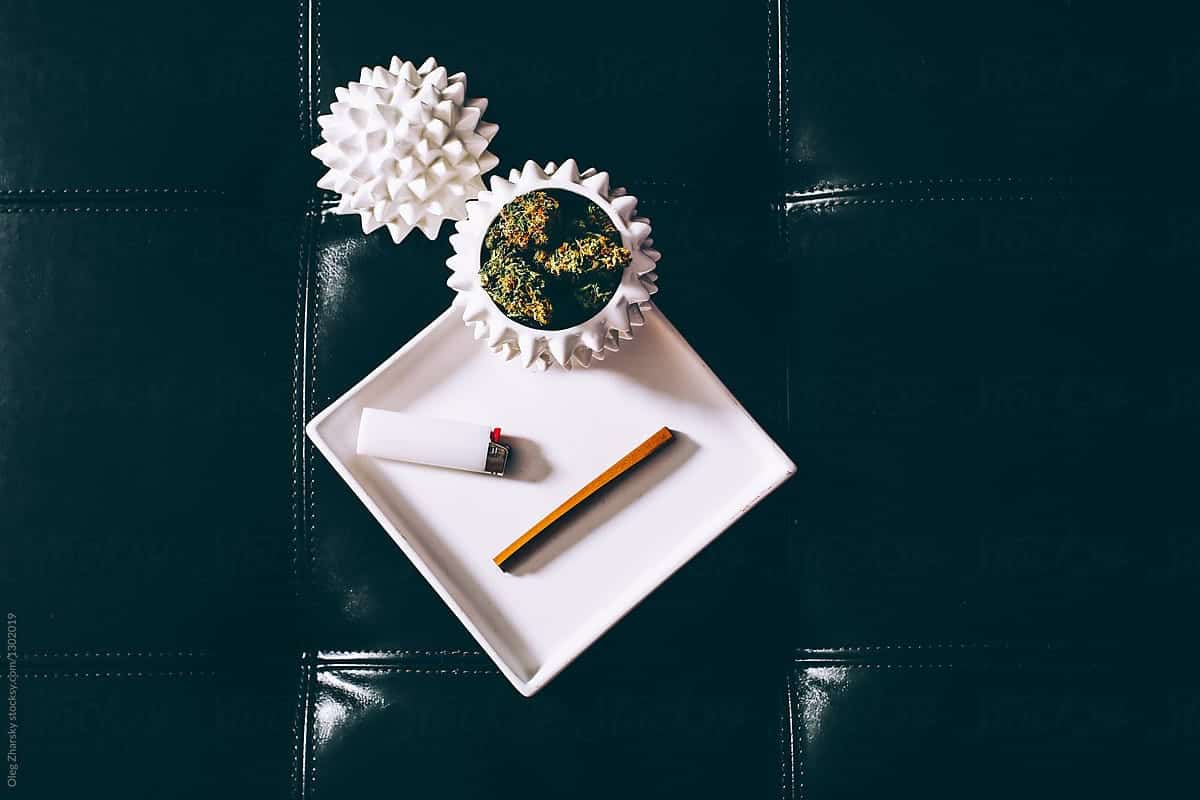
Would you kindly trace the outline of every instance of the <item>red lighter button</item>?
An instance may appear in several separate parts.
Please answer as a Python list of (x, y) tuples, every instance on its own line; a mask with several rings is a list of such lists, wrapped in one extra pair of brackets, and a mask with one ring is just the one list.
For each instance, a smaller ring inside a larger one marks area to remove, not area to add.
[(502, 428), (496, 427), (491, 432), (490, 438), (493, 443), (500, 443), (501, 429)]

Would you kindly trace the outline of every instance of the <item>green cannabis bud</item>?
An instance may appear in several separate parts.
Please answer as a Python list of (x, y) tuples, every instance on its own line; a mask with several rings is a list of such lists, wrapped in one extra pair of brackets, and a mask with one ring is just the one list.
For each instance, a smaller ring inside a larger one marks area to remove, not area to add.
[(520, 323), (534, 327), (543, 327), (549, 324), (553, 314), (553, 307), (545, 295), (546, 279), (508, 251), (498, 249), (493, 251), (480, 270), (480, 283), (492, 299), (508, 317)]
[(610, 300), (632, 255), (622, 245), (619, 232), (604, 210), (574, 192), (535, 191), (519, 196), (504, 206), (484, 237), (485, 257), (480, 274), (481, 285), (506, 316), (526, 326), (544, 329), (562, 329), (588, 320)]
[(484, 243), (489, 249), (502, 245), (520, 251), (548, 244), (552, 222), (557, 222), (560, 203), (546, 192), (536, 191), (519, 196), (502, 208), (496, 220), (488, 230)]
[(574, 240), (561, 244), (545, 262), (545, 270), (553, 275), (560, 276), (567, 274), (580, 276), (597, 271), (611, 272), (623, 270), (630, 260), (630, 252), (620, 245), (618, 237), (616, 242), (599, 233), (587, 233)]

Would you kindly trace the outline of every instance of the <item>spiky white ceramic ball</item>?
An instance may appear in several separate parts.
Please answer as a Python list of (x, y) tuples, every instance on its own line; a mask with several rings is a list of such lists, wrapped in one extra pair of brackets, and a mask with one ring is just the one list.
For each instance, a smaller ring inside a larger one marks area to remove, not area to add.
[(416, 227), (432, 240), (437, 237), (443, 219), (458, 220), (466, 216), (465, 203), (485, 188), (481, 176), (498, 164), (498, 158), (486, 149), (499, 127), (480, 120), (487, 106), (486, 98), (466, 99), (466, 74), (450, 74), (431, 57), (419, 66), (393, 56), (389, 67), (362, 68), (359, 81), (336, 89), (330, 113), (317, 118), (325, 142), (311, 151), (329, 170), (316, 185), (342, 195), (334, 213), (360, 215), (364, 234), (385, 226), (398, 245)]

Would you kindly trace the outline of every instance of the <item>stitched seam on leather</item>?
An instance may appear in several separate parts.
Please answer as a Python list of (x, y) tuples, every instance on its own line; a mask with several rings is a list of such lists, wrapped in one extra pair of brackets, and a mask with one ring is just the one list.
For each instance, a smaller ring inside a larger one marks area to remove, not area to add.
[(67, 672), (63, 673), (47, 672), (21, 673), (21, 677), (28, 679), (62, 678), (67, 679), (108, 678), (134, 678), (181, 677), (214, 677), (223, 674), (217, 671), (167, 671), (151, 672), (141, 671), (131, 672), (107, 671), (105, 672)]
[(297, 33), (296, 56), (298, 93), (297, 98), (297, 128), (303, 145), (306, 141), (305, 128), (306, 124), (305, 120), (307, 107), (305, 87), (304, 31), (305, 33), (304, 18), (306, 4), (305, 0), (298, 0), (297, 7)]
[(314, 56), (313, 60), (314, 84), (314, 91), (311, 99), (312, 107), (310, 118), (310, 130), (314, 139), (316, 135), (315, 121), (322, 97), (321, 83), (322, 79), (321, 20), (322, 7), (320, 0), (313, 0), (315, 21), (313, 35)]
[(808, 189), (792, 191), (788, 193), (790, 197), (800, 197), (830, 193), (928, 186), (984, 184), (1014, 184), (1018, 183), (1039, 184), (1052, 184), (1056, 183), (1067, 185), (1078, 182), (1076, 178), (1061, 176), (985, 176), (981, 177), (928, 177), (884, 180), (839, 184), (819, 184)]
[(804, 201), (793, 201), (787, 204), (787, 210), (807, 211), (813, 209), (832, 209), (839, 206), (852, 205), (916, 205), (930, 203), (1025, 203), (1034, 199), (1033, 194), (961, 194), (961, 196), (944, 197), (880, 198), (858, 198), (843, 200), (819, 200), (814, 203), (804, 203)]
[(308, 761), (308, 782), (301, 788), (300, 799), (317, 797), (317, 671), (310, 665), (308, 669), (312, 675), (312, 679), (308, 683), (307, 699), (305, 700), (306, 708), (305, 738)]
[[(801, 669), (816, 667), (834, 667), (838, 669), (914, 670), (927, 669), (961, 669), (981, 671), (989, 670), (1000, 671), (1034, 671), (1046, 668), (1044, 663), (1032, 660), (1027, 662), (999, 663), (992, 662), (972, 663), (898, 663), (880, 662), (874, 663), (821, 661), (817, 663), (804, 663), (796, 665)], [(1054, 663), (1053, 666), (1079, 671), (1086, 670), (1105, 670), (1127, 664), (1124, 660), (1115, 660), (1111, 663), (1075, 662)]]
[(206, 657), (212, 654), (202, 651), (27, 651), (20, 654), (24, 658), (131, 658), (135, 657), (154, 658), (185, 658)]
[[(788, 800), (791, 796), (791, 781), (788, 771), (789, 760), (787, 750), (789, 736), (787, 732), (790, 722), (785, 706), (780, 712), (778, 725), (779, 729), (777, 746), (779, 750), (779, 795), (784, 800)], [(785, 703), (787, 696), (785, 691)]]
[[(767, 78), (768, 134), (774, 141), (774, 160), (778, 177), (784, 175), (790, 152), (790, 120), (789, 103), (790, 83), (786, 60), (790, 34), (788, 30), (787, 0), (767, 0)], [(792, 276), (783, 256), (789, 252), (787, 195), (783, 178), (779, 177), (771, 184), (771, 213), (775, 218), (775, 235), (773, 244), (772, 265), (778, 274), (778, 279), (790, 281)], [(785, 430), (791, 430), (790, 369), (791, 340), (785, 343), (785, 357), (782, 364), (784, 393), (782, 414)]]
[(800, 730), (800, 735), (798, 741), (796, 735), (797, 704), (796, 687), (793, 678), (789, 675), (788, 712), (791, 723), (789, 727), (791, 734), (792, 755), (795, 760), (793, 771), (796, 776), (797, 796), (801, 800), (806, 796), (806, 752), (804, 731)]
[(790, 22), (790, 12), (787, 0), (780, 0), (780, 35), (782, 44), (780, 48), (780, 71), (782, 78), (783, 90), (781, 132), (781, 143), (784, 149), (785, 159), (790, 157), (792, 135), (791, 124), (790, 67), (789, 63), (791, 47)]
[[(302, 489), (306, 505), (305, 533), (306, 537), (304, 581), (306, 586), (312, 574), (315, 557), (315, 518), (316, 508), (313, 466), (314, 460), (313, 448), (304, 433), (312, 403), (316, 396), (317, 343), (319, 338), (319, 316), (321, 305), (321, 271), (315, 260), (316, 243), (320, 230), (320, 191), (313, 185), (308, 205), (307, 230), (311, 235), (310, 245), (313, 251), (306, 251), (306, 274), (312, 274), (313, 296), (312, 300), (313, 318), (311, 333), (309, 375), (301, 388), (307, 399), (304, 405), (303, 419), (297, 429), (302, 439), (305, 471)], [(320, 31), (321, 11), (320, 0), (309, 0), (309, 12), (314, 23), (308, 34), (311, 58), (307, 65), (307, 75), (311, 81), (308, 90), (308, 105), (303, 129), (307, 130), (307, 147), (311, 148), (316, 138), (316, 118), (320, 92)], [(315, 665), (305, 665), (309, 676), (306, 695), (307, 719), (303, 736), (308, 759), (308, 781), (300, 786), (300, 800), (317, 795), (316, 732), (316, 696), (317, 686)], [(305, 341), (309, 341), (306, 330)]]
[[(921, 663), (915, 664), (893, 663), (860, 663), (850, 662), (833, 664), (825, 661), (817, 665), (799, 665), (803, 668), (810, 666), (831, 666), (840, 669), (875, 669), (880, 670), (897, 669), (902, 670), (939, 669), (961, 669), (981, 671), (989, 670), (1000, 671), (1035, 671), (1044, 668), (1044, 664), (1034, 661), (1028, 662), (1000, 663)], [(1054, 666), (1069, 668), (1076, 671), (1089, 670), (1104, 670), (1123, 665), (1125, 661), (1115, 661), (1111, 664), (1100, 664), (1089, 662), (1055, 664)]]
[(226, 195), (225, 190), (208, 188), (178, 187), (65, 187), (61, 188), (0, 188), (0, 196), (7, 194), (198, 194), (220, 196)]
[[(306, 521), (306, 578), (312, 574), (315, 568), (317, 553), (316, 537), (317, 523), (317, 507), (315, 473), (315, 456), (311, 444), (305, 440), (307, 455), (305, 461), (306, 468), (305, 481)], [(312, 269), (313, 281), (313, 296), (312, 303), (313, 315), (309, 356), (309, 370), (307, 391), (309, 410), (318, 399), (317, 386), (317, 352), (319, 336), (320, 314), (322, 302), (322, 273), (319, 264), (314, 264)], [(319, 231), (321, 219), (317, 217), (312, 226), (315, 231)], [(311, 261), (315, 262), (315, 253)]]
[[(306, 314), (308, 301), (308, 282), (310, 271), (309, 238), (315, 226), (311, 200), (307, 205), (302, 219), (297, 258), (296, 309), (293, 356), (292, 393), (292, 565), (296, 603), (295, 614), (303, 615), (307, 572), (301, 569), (301, 542), (305, 487), (304, 470), (308, 453), (308, 443), (305, 435), (307, 378), (303, 371), (304, 351), (307, 344)], [(293, 797), (305, 800), (308, 792), (306, 773), (312, 766), (312, 754), (315, 748), (312, 732), (312, 721), (315, 716), (311, 699), (315, 690), (315, 673), (310, 666), (307, 654), (301, 653), (301, 684), (299, 688), (293, 735)], [(312, 104), (307, 84), (308, 71), (311, 67), (306, 58), (306, 43), (309, 33), (306, 23), (309, 0), (297, 0), (296, 67), (297, 73), (297, 130), (302, 150), (307, 151), (312, 146), (311, 113)]]
[[(310, 223), (312, 251), (308, 260), (312, 281), (313, 294), (311, 303), (312, 313), (311, 337), (309, 347), (309, 368), (305, 388), (307, 400), (301, 431), (311, 415), (311, 410), (317, 399), (317, 368), (320, 315), (322, 304), (322, 272), (316, 258), (316, 245), (324, 218), (319, 212), (320, 193), (314, 188), (311, 198)], [(317, 553), (316, 533), (317, 527), (317, 506), (315, 476), (315, 453), (311, 443), (304, 436), (305, 458), (305, 471), (303, 489), (305, 505), (305, 582), (310, 579), (315, 568)], [(314, 24), (311, 34), (314, 59), (310, 66), (319, 98), (320, 64), (320, 37), (321, 5), (319, 0), (312, 0), (312, 12)], [(317, 104), (310, 94), (311, 107), (309, 121), (311, 132)], [(313, 775), (315, 781), (315, 764)]]
[(1014, 647), (1013, 643), (1003, 642), (993, 642), (989, 643), (924, 643), (874, 644), (825, 647), (811, 647), (803, 648), (807, 652), (863, 652), (897, 650), (952, 649), (1005, 649)]
[(295, 307), (292, 383), (291, 435), (292, 439), (292, 474), (291, 497), (292, 528), (291, 549), (291, 563), (297, 607), (301, 608), (301, 585), (299, 544), (301, 523), (301, 449), (303, 445), (303, 405), (301, 400), (303, 351), (305, 293), (304, 289), (307, 275), (307, 239), (310, 222), (307, 211), (302, 219), (297, 254), (297, 270)]
[(182, 212), (217, 211), (222, 209), (205, 209), (194, 207), (105, 207), (101, 206), (93, 207), (64, 207), (42, 206), (6, 206), (0, 208), (0, 213), (81, 213), (85, 212), (108, 213), (159, 213)]
[[(789, 290), (795, 278), (792, 270), (786, 266), (786, 255), (791, 252), (790, 237), (790, 227), (788, 223), (789, 210), (785, 202), (780, 202), (776, 215), (779, 252), (780, 277), (788, 282)], [(793, 352), (793, 337), (785, 337), (784, 346), (784, 420), (785, 430), (792, 431), (791, 369)]]
[(785, 680), (783, 703), (779, 723), (780, 793), (784, 800), (795, 800), (796, 778), (795, 773), (794, 722), (792, 710), (792, 677), (790, 673)]
[(292, 795), (294, 799), (300, 797), (299, 784), (299, 772), (301, 765), (300, 751), (303, 734), (302, 725), (306, 694), (308, 689), (307, 677), (309, 672), (301, 654), (300, 679), (296, 692), (296, 700), (292, 726), (292, 746), (293, 758), (291, 778)]
[(835, 664), (838, 669), (846, 668), (869, 669), (946, 669), (994, 667), (998, 669), (1021, 669), (1028, 668), (1028, 665), (1020, 664), (1004, 664), (980, 665), (945, 663), (928, 663), (914, 664), (892, 663), (861, 663), (848, 662)]
[(636, 182), (636, 186), (648, 185), (649, 186), (661, 186), (670, 187), (682, 191), (689, 191), (690, 184), (686, 181), (667, 179), (662, 180), (658, 179), (642, 178)]
[(774, 30), (775, 4), (779, 0), (766, 0), (766, 51), (767, 67), (766, 94), (767, 116), (767, 127), (768, 135), (776, 146), (776, 151), (775, 155), (777, 163), (782, 163), (781, 152), (776, 134), (777, 124), (776, 94), (775, 89), (776, 81), (775, 76), (776, 72), (772, 67), (779, 68), (773, 63), (772, 56), (773, 46), (775, 41)]
[(306, 776), (314, 768), (315, 742), (315, 736), (313, 728), (316, 718), (315, 704), (316, 690), (316, 674), (311, 664), (307, 663), (307, 653), (304, 666), (305, 682), (305, 688), (302, 696), (301, 717), (303, 724), (300, 736), (300, 750), (306, 760), (301, 762), (297, 788), (298, 796), (303, 800), (309, 793), (309, 783)]
[[(1112, 666), (1123, 661), (1118, 650), (1092, 649), (1085, 644), (1061, 642), (1035, 643), (992, 642), (979, 644), (963, 643), (941, 643), (849, 646), (834, 648), (809, 647), (798, 650), (793, 657), (794, 664), (799, 668), (822, 665), (871, 669), (959, 668), (993, 669), (1031, 669), (1048, 664), (1086, 669)], [(899, 653), (925, 653), (933, 657), (955, 658), (959, 655), (992, 656), (991, 660), (929, 663), (882, 660)], [(840, 659), (859, 654), (873, 656), (879, 660), (853, 661)], [(1021, 660), (994, 660), (1002, 652), (1009, 658), (1014, 655), (1020, 656)]]

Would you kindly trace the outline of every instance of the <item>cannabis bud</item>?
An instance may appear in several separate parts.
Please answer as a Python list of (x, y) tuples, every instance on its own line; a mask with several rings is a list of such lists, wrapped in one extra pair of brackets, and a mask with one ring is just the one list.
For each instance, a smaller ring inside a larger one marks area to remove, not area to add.
[(484, 237), (485, 258), (480, 269), (480, 285), (508, 318), (532, 328), (563, 329), (588, 320), (611, 299), (632, 256), (622, 245), (620, 234), (603, 210), (580, 195), (570, 192), (534, 191), (518, 196), (504, 206)]

